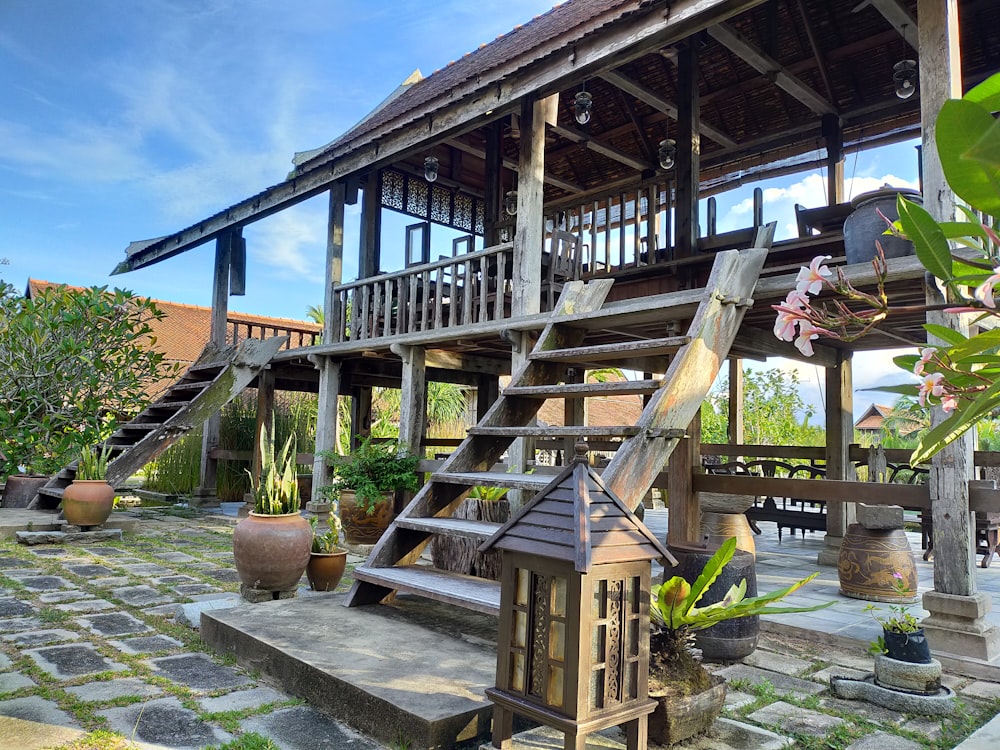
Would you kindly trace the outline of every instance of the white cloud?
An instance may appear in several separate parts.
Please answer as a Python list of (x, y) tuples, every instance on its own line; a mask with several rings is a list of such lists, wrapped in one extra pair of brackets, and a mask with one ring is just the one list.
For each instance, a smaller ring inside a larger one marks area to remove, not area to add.
[(314, 202), (289, 208), (253, 225), (247, 233), (247, 244), (248, 254), (257, 261), (275, 270), (279, 278), (299, 278), (320, 279), (324, 277), (326, 215), (322, 205)]

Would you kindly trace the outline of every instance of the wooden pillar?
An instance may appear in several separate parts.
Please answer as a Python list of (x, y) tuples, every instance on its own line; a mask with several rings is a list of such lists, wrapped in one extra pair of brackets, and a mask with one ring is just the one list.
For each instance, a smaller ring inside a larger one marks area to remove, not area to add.
[[(583, 398), (566, 398), (564, 402), (563, 424), (567, 426), (585, 426), (587, 422), (587, 400)], [(577, 438), (567, 438), (562, 449), (564, 466), (573, 460), (575, 445)], [(568, 384), (585, 382), (586, 372), (582, 367), (579, 368), (570, 368), (565, 381)]]
[(401, 393), (399, 423), (399, 437), (398, 441), (400, 452), (410, 455), (422, 455), (422, 445), (426, 423), (427, 398), (426, 365), (425, 348), (418, 346), (393, 345), (390, 350), (402, 359)]
[(484, 195), (485, 212), (484, 219), (484, 247), (490, 247), (499, 244), (499, 233), (496, 225), (502, 215), (502, 177), (503, 133), (502, 122), (498, 120), (485, 127), (486, 143)]
[(265, 429), (273, 439), (271, 432), (273, 424), (275, 401), (275, 383), (273, 371), (269, 365), (259, 373), (257, 381), (257, 410), (251, 474), (255, 483), (259, 480), (262, 465), (261, 442)]
[[(336, 451), (338, 446), (338, 403), (340, 387), (340, 363), (327, 357), (309, 358), (319, 372), (318, 407), (313, 470), (312, 501), (319, 501), (319, 488), (330, 483), (329, 471), (325, 461), (320, 455), (322, 451)], [(346, 191), (344, 182), (335, 182), (331, 187), (329, 200), (324, 288), (324, 314), (323, 343), (332, 343), (336, 340), (334, 327), (339, 319), (339, 301), (333, 292), (334, 285), (342, 282)], [(365, 196), (370, 192), (366, 188)]]
[(822, 132), (826, 146), (827, 194), (829, 207), (844, 201), (844, 162), (842, 134), (842, 130), (839, 117), (835, 114), (828, 113), (822, 117)]
[(669, 458), (667, 466), (668, 477), (667, 481), (668, 523), (667, 544), (672, 544), (697, 542), (701, 541), (700, 526), (700, 505), (697, 493), (693, 492), (692, 477), (695, 472), (701, 470), (701, 419), (699, 413), (687, 428), (687, 437), (681, 439)]
[[(366, 278), (376, 275), (380, 268), (381, 201), (380, 196), (380, 175), (378, 171), (374, 171), (368, 174), (364, 188), (362, 198), (359, 251), (358, 278)], [(341, 218), (341, 228), (343, 222)]]
[(516, 230), (513, 249), (512, 311), (514, 316), (540, 312), (541, 280), (541, 263), (544, 238), (544, 158), (546, 121), (555, 119), (559, 95), (553, 95), (542, 100), (534, 100), (527, 96), (522, 99), (520, 121), (520, 143), (517, 199)]
[[(969, 510), (968, 481), (974, 477), (972, 430), (939, 452), (932, 458), (929, 481), (934, 527), (934, 590), (923, 595), (923, 607), (931, 613), (923, 623), (932, 647), (942, 651), (991, 661), (1000, 654), (1000, 632), (984, 619), (992, 607), (991, 597), (977, 591), (974, 557), (973, 518)], [(918, 0), (918, 37), (922, 138), (924, 206), (937, 221), (954, 220), (955, 198), (944, 177), (935, 145), (936, 118), (945, 100), (962, 95), (958, 8), (957, 0)], [(935, 312), (927, 314), (927, 321), (966, 333), (967, 327), (961, 316)], [(937, 285), (927, 284), (926, 301), (932, 305), (945, 300)], [(932, 426), (939, 424), (945, 417), (940, 407), (934, 407), (931, 417)], [(945, 343), (929, 336), (930, 343)]]
[[(742, 360), (738, 358), (729, 358), (729, 393), (728, 416), (728, 442), (733, 445), (742, 445), (745, 441), (744, 405), (745, 397), (745, 387)], [(733, 461), (733, 455), (728, 458)]]
[(361, 386), (352, 388), (351, 393), (352, 397), (351, 406), (351, 437), (350, 444), (352, 448), (357, 447), (362, 439), (370, 436), (371, 432), (372, 410), (372, 388)]
[[(210, 334), (210, 342), (221, 348), (225, 347), (227, 336), (228, 301), (231, 268), (231, 247), (234, 241), (240, 241), (240, 230), (218, 235), (216, 240)], [(219, 446), (220, 416), (218, 412), (204, 422), (199, 486), (194, 495), (199, 498), (215, 498), (217, 490), (218, 461), (209, 454)]]
[[(826, 475), (828, 479), (855, 480), (855, 473), (848, 454), (853, 436), (853, 385), (851, 352), (838, 350), (836, 366), (826, 369)], [(824, 549), (818, 553), (818, 563), (826, 565), (838, 565), (840, 547), (848, 525), (854, 522), (856, 515), (854, 503), (828, 503), (827, 510), (827, 530)]]
[(677, 63), (678, 89), (677, 155), (676, 162), (676, 243), (675, 258), (692, 257), (697, 251), (699, 214), (698, 210), (700, 159), (700, 106), (697, 80), (698, 76), (697, 45), (696, 40), (689, 40), (679, 46)]
[(480, 374), (478, 377), (477, 392), (476, 415), (477, 422), (482, 420), (486, 413), (499, 396), (499, 377), (489, 374)]

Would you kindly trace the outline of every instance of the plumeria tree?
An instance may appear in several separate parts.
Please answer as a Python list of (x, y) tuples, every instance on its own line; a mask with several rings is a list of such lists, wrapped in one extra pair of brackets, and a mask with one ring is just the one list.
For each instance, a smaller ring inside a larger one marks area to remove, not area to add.
[[(921, 378), (917, 390), (918, 403), (941, 408), (949, 416), (922, 436), (910, 459), (913, 464), (922, 463), (1000, 407), (1000, 327), (1000, 313), (995, 298), (1000, 280), (1000, 238), (995, 217), (1000, 216), (1000, 123), (992, 114), (1000, 109), (1000, 74), (969, 91), (963, 99), (945, 102), (936, 124), (936, 145), (946, 177), (955, 194), (966, 203), (961, 221), (936, 222), (926, 210), (902, 197), (898, 199), (899, 221), (887, 223), (887, 231), (912, 240), (918, 258), (947, 293), (948, 304), (901, 308), (890, 306), (885, 290), (887, 264), (880, 247), (873, 263), (878, 287), (873, 294), (856, 289), (839, 269), (836, 274), (825, 264), (830, 256), (819, 256), (800, 271), (796, 286), (776, 309), (775, 336), (793, 343), (806, 356), (813, 354), (813, 341), (824, 336), (850, 342), (865, 335), (896, 313), (939, 309), (955, 315), (970, 314), (981, 331), (968, 336), (943, 325), (924, 324), (929, 335), (946, 343), (922, 348), (918, 353), (895, 357), (895, 364)], [(832, 289), (840, 298), (817, 304), (813, 298), (824, 289)], [(913, 386), (895, 386), (882, 389), (913, 394)]]

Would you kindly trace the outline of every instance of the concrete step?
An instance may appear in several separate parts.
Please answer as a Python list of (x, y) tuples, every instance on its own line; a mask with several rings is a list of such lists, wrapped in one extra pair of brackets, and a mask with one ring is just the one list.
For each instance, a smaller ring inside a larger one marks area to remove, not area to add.
[(494, 684), (496, 665), (496, 618), (449, 606), (400, 596), (390, 605), (346, 608), (341, 594), (321, 594), (304, 597), (202, 612), (200, 637), (217, 652), (234, 655), (241, 666), (259, 671), (283, 691), (304, 699), (319, 709), (392, 748), (404, 737), (412, 750), (453, 746), (489, 734), (492, 706), (483, 691)]

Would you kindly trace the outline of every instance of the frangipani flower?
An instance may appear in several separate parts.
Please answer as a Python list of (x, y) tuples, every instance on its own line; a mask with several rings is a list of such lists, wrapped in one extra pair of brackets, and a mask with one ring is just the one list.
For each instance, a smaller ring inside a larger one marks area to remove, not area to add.
[(936, 352), (934, 347), (921, 348), (920, 358), (914, 367), (913, 371), (915, 375), (920, 376), (924, 374), (925, 365), (931, 360)]
[(942, 408), (945, 413), (950, 413), (956, 409), (958, 405), (958, 401), (955, 395), (945, 393), (941, 399), (941, 404)]
[(812, 356), (814, 352), (811, 341), (819, 337), (819, 333), (824, 331), (814, 326), (809, 320), (803, 319), (799, 323), (799, 335), (795, 342), (796, 347), (804, 356)]
[(794, 340), (796, 327), (809, 311), (809, 299), (807, 295), (796, 290), (791, 290), (782, 305), (772, 305), (773, 309), (778, 312), (773, 331), (775, 336), (784, 341), (790, 341)]
[(826, 277), (832, 276), (832, 271), (823, 264), (824, 261), (832, 257), (828, 255), (824, 256), (816, 256), (811, 262), (808, 268), (802, 266), (796, 280), (796, 291), (814, 295), (819, 293), (823, 286)]
[(992, 274), (979, 286), (973, 291), (973, 297), (989, 308), (996, 308), (993, 291), (995, 285), (1000, 282), (1000, 267), (995, 267)]
[(944, 392), (944, 387), (942, 383), (944, 376), (942, 373), (931, 373), (924, 376), (919, 388), (918, 399), (920, 406), (926, 406), (927, 397), (930, 396), (940, 398)]

